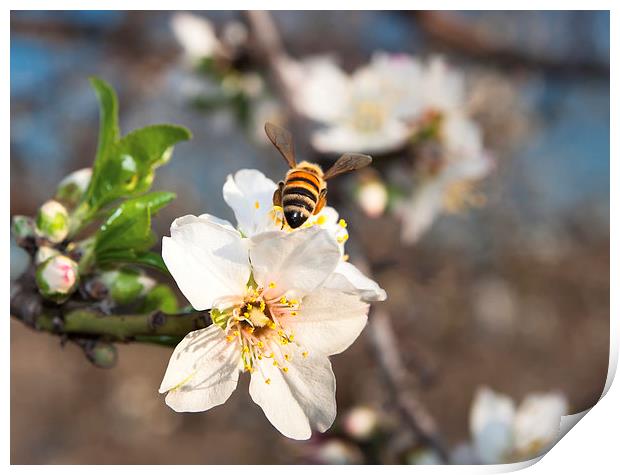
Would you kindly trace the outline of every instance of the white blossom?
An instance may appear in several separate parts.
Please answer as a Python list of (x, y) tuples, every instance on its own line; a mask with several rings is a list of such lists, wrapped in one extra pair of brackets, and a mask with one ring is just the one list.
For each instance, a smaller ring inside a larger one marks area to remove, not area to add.
[(510, 397), (497, 393), (483, 386), (477, 392), (470, 413), (470, 428), (473, 440), (474, 451), (482, 463), (506, 463), (530, 459), (545, 453), (559, 438), (560, 417), (568, 413), (568, 402), (562, 394), (556, 393), (540, 394), (536, 393), (528, 395), (518, 408)]
[[(166, 403), (176, 411), (204, 411), (225, 402), (236, 387), (240, 371), (251, 373), (250, 396), (263, 410), (267, 418), (282, 434), (295, 439), (308, 439), (313, 429), (325, 432), (332, 424), (336, 415), (335, 380), (328, 356), (342, 352), (355, 340), (366, 324), (368, 307), (358, 296), (327, 288), (323, 285), (339, 264), (341, 255), (338, 243), (328, 231), (316, 226), (288, 233), (278, 231), (264, 232), (245, 239), (230, 225), (209, 217), (185, 216), (174, 221), (170, 236), (163, 239), (162, 256), (182, 292), (196, 310), (211, 309), (213, 324), (207, 328), (189, 333), (174, 351), (160, 388), (160, 393), (167, 393)], [(251, 221), (241, 219), (247, 227)]]

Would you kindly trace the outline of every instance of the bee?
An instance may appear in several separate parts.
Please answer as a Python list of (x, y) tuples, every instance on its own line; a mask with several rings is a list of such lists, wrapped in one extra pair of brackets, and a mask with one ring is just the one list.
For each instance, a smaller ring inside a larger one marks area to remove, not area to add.
[(306, 161), (296, 162), (292, 136), (290, 132), (267, 121), (265, 125), (265, 132), (270, 140), (287, 162), (290, 168), (286, 175), (284, 180), (279, 182), (278, 186), (273, 196), (273, 204), (283, 209), (285, 221), (293, 229), (298, 228), (304, 224), (310, 216), (318, 214), (325, 206), (327, 192), (326, 181), (338, 175), (365, 167), (370, 164), (372, 160), (371, 156), (354, 153), (345, 153), (325, 173), (320, 166)]

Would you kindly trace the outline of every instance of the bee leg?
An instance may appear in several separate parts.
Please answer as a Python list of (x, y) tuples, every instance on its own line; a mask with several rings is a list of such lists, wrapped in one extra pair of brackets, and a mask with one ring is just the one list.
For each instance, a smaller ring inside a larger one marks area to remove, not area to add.
[(282, 195), (284, 186), (284, 182), (280, 181), (278, 184), (278, 188), (274, 191), (273, 198), (273, 205), (276, 206), (282, 206)]
[(325, 188), (320, 192), (316, 207), (315, 208), (313, 214), (316, 215), (322, 210), (326, 203), (326, 197), (327, 189)]

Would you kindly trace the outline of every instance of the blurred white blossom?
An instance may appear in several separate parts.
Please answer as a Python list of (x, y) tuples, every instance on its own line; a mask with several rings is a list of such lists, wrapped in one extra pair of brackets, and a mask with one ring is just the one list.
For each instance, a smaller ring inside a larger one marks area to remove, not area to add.
[(568, 403), (564, 395), (557, 393), (540, 394), (536, 393), (528, 395), (518, 408), (510, 397), (497, 393), (483, 386), (477, 391), (470, 413), (470, 428), (472, 436), (474, 452), (482, 463), (506, 463), (531, 459), (544, 453), (558, 440), (561, 416), (568, 414)]
[(420, 109), (420, 85), (422, 70), (419, 61), (407, 55), (390, 55), (378, 53), (374, 56), (368, 65), (363, 66), (350, 75), (343, 71), (330, 56), (312, 57), (300, 62), (290, 61), (284, 69), (293, 102), (299, 113), (325, 125), (311, 137), (314, 147), (323, 152), (341, 153), (355, 151), (370, 153), (380, 153), (392, 151), (405, 145), (411, 133), (411, 128), (408, 120), (414, 118)]
[(366, 406), (358, 406), (349, 410), (345, 415), (342, 422), (344, 430), (348, 435), (357, 440), (367, 440), (373, 436), (376, 432), (379, 424), (379, 417), (376, 411)]
[(437, 216), (444, 212), (457, 213), (471, 206), (482, 205), (484, 198), (476, 188), (477, 182), (484, 178), (492, 170), (493, 160), (483, 147), (481, 132), (475, 123), (462, 114), (451, 114), (440, 119), (440, 130), (438, 134), (439, 144), (432, 143), (426, 146), (438, 148), (429, 152), (432, 156), (420, 156), (416, 169), (414, 191), (398, 208), (398, 213), (402, 221), (401, 239), (407, 243), (414, 243), (429, 229)]
[(332, 438), (318, 445), (315, 453), (313, 455), (313, 461), (320, 464), (341, 465), (355, 465), (362, 464), (364, 460), (363, 454), (357, 446), (339, 439)]
[(209, 58), (221, 52), (224, 48), (216, 35), (215, 30), (211, 22), (205, 18), (191, 13), (175, 13), (172, 17), (171, 22), (171, 26), (173, 34), (183, 49), (186, 59), (193, 64), (206, 58)]

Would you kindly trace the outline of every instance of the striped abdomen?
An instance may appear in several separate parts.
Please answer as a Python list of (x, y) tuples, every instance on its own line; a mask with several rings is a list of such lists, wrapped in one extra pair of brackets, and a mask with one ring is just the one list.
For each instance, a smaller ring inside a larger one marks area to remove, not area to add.
[(285, 218), (288, 225), (292, 228), (298, 228), (312, 215), (317, 205), (323, 186), (322, 181), (315, 172), (297, 168), (292, 170), (288, 173), (284, 183), (284, 188), (282, 194), (282, 204)]

